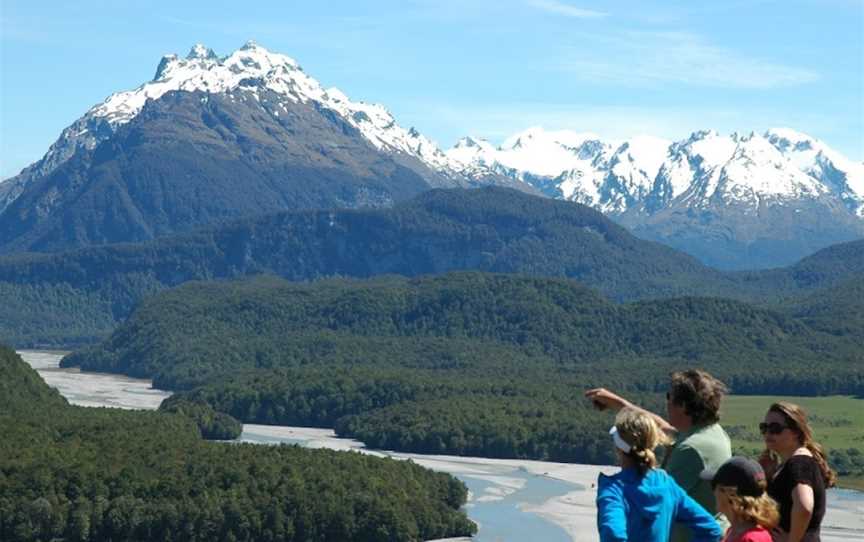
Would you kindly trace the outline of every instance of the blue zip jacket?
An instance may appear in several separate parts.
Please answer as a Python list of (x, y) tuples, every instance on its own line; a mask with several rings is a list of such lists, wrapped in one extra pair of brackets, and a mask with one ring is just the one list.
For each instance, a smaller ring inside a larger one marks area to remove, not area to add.
[(607, 476), (601, 473), (598, 479), (597, 519), (601, 542), (617, 541), (668, 542), (673, 523), (678, 522), (689, 527), (693, 535), (691, 542), (716, 542), (723, 536), (722, 530), (711, 514), (685, 493), (679, 485), (663, 470), (653, 468), (640, 477), (636, 468), (627, 468), (612, 476)]

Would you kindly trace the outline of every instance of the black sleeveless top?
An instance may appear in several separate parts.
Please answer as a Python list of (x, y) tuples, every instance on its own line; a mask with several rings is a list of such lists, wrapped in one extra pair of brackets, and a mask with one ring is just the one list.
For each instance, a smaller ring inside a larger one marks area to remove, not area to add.
[(768, 484), (767, 493), (779, 504), (780, 512), (780, 528), (788, 533), (791, 522), (791, 512), (793, 504), (792, 492), (797, 484), (802, 483), (812, 487), (814, 496), (814, 506), (812, 515), (802, 542), (820, 542), (820, 529), (826, 506), (825, 481), (818, 464), (814, 458), (806, 455), (795, 455), (788, 459), (779, 472)]

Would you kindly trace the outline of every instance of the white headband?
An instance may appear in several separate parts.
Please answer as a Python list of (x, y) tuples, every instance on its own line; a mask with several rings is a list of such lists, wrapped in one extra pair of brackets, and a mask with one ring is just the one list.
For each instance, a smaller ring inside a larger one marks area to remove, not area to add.
[(623, 440), (615, 426), (612, 426), (609, 433), (612, 437), (614, 443), (616, 447), (625, 453), (629, 453), (632, 448), (630, 444)]

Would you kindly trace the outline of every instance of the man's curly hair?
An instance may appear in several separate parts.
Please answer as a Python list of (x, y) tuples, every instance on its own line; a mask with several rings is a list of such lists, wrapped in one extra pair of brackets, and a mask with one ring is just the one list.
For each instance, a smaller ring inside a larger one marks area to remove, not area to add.
[(670, 400), (676, 404), (684, 406), (686, 414), (690, 416), (694, 425), (706, 425), (718, 422), (721, 402), (728, 390), (725, 384), (705, 371), (696, 369), (671, 373)]

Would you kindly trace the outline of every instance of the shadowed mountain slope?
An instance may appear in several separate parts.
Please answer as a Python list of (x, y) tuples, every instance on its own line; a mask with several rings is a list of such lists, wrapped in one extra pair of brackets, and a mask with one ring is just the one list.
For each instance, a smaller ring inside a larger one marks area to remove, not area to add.
[(98, 244), (147, 240), (242, 216), (292, 209), (391, 205), (431, 187), (423, 176), (374, 149), (349, 123), (310, 104), (297, 103), (277, 116), (280, 103), (273, 92), (239, 91), (233, 94), (209, 94), (201, 92), (172, 92), (155, 101), (149, 101), (138, 116), (92, 150), (82, 150), (46, 176), (36, 179), (0, 215), (0, 252), (55, 251)]

